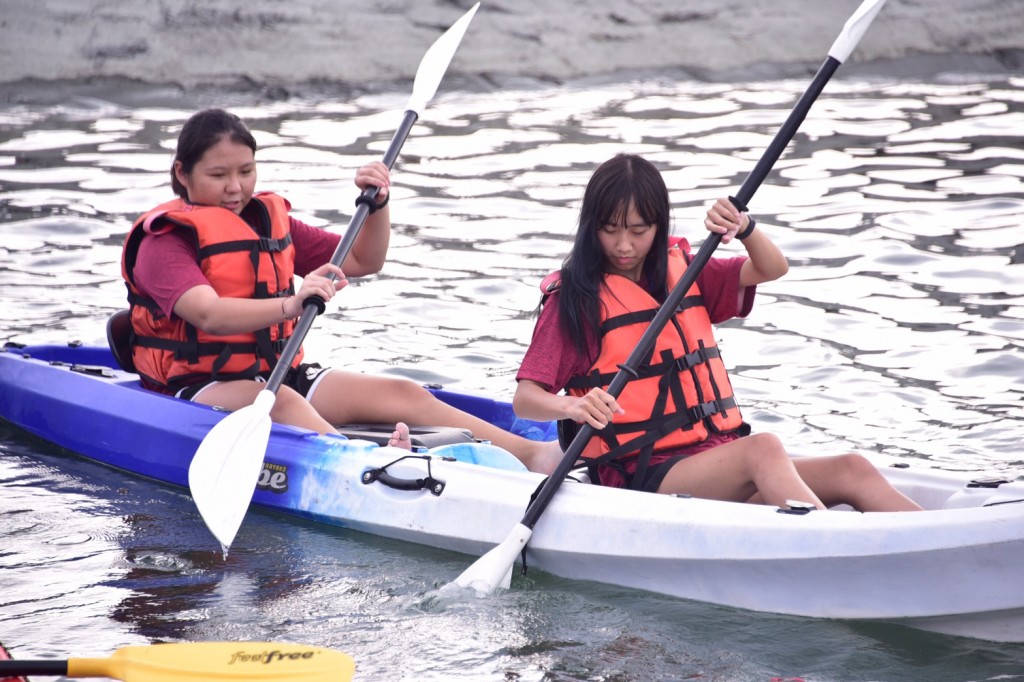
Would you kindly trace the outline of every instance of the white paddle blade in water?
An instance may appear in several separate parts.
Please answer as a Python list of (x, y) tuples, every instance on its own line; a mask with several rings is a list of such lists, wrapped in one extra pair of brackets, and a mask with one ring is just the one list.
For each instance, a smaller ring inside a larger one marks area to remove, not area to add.
[(461, 589), (472, 589), (479, 595), (490, 595), (499, 588), (508, 589), (510, 586), (512, 569), (517, 558), (523, 550), (533, 533), (532, 529), (520, 522), (512, 531), (506, 539), (475, 562), (452, 583)]
[(434, 95), (473, 17), (479, 6), (479, 2), (474, 5), (442, 35), (430, 47), (422, 59), (414, 80), (413, 91), (406, 107), (406, 111), (412, 111), (419, 115)]
[(270, 413), (276, 401), (276, 393), (263, 389), (258, 394), (253, 404), (229, 414), (210, 431), (200, 445), (189, 467), (189, 487), (195, 503), (206, 525), (225, 549), (230, 547), (246, 513), (260, 475), (272, 424)]

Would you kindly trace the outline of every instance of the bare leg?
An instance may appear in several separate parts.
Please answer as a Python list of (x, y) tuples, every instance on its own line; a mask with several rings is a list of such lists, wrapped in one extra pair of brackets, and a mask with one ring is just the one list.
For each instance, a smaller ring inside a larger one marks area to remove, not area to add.
[(750, 500), (758, 492), (766, 504), (784, 507), (788, 499), (810, 503), (822, 510), (826, 507), (802, 479), (778, 438), (772, 434), (764, 433), (745, 437), (684, 459), (673, 466), (659, 488), (658, 493), (683, 493), (702, 498), (742, 502)]
[(878, 511), (920, 511), (921, 507), (894, 488), (869, 460), (860, 455), (851, 453), (845, 455), (802, 458), (796, 458), (793, 462), (800, 475), (828, 506), (846, 503), (861, 512)]
[(323, 377), (312, 397), (312, 405), (326, 421), (332, 424), (367, 422), (404, 422), (412, 426), (433, 425), (468, 429), (479, 439), (487, 440), (513, 454), (530, 470), (549, 474), (561, 459), (562, 454), (557, 441), (540, 442), (522, 438), (442, 402), (425, 389), (411, 381), (335, 370)]
[[(309, 429), (322, 434), (335, 432), (335, 427), (318, 414), (310, 402), (290, 388), (282, 385), (276, 393), (275, 404), (270, 413), (272, 421)], [(233, 411), (252, 404), (257, 394), (264, 388), (264, 384), (251, 381), (234, 381), (213, 384), (204, 389), (194, 400), (203, 404), (216, 405)], [(405, 423), (398, 422), (388, 444), (394, 447), (410, 450), (411, 444), (409, 428)]]
[[(272, 421), (309, 429), (321, 433), (334, 432), (334, 427), (320, 416), (307, 400), (290, 388), (282, 385), (276, 393), (275, 402), (270, 414)], [(260, 391), (264, 388), (265, 384), (247, 380), (214, 383), (205, 388), (196, 396), (195, 401), (202, 404), (219, 406), (232, 411), (251, 405)]]

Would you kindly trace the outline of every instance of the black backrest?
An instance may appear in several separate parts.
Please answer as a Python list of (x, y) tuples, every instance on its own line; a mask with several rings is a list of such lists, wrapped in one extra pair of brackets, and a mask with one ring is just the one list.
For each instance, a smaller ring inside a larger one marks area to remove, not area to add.
[(121, 369), (130, 372), (136, 372), (133, 360), (131, 337), (133, 333), (130, 316), (130, 311), (126, 309), (115, 313), (108, 318), (106, 330), (109, 348), (115, 360)]

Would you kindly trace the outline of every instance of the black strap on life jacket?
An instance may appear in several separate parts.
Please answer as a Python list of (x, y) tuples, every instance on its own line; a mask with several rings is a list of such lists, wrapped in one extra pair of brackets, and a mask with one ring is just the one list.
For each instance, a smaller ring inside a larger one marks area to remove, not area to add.
[[(659, 308), (650, 308), (648, 309), (624, 313), (603, 321), (599, 327), (600, 335), (603, 336), (613, 330), (630, 325), (650, 323), (657, 314)], [(704, 301), (703, 294), (683, 297), (676, 309), (676, 313), (683, 312), (691, 308), (704, 307)]]
[(265, 237), (230, 241), (204, 246), (197, 251), (200, 260), (213, 256), (232, 252), (269, 253), (281, 252), (293, 243), (291, 233), (280, 239), (272, 239)]
[[(659, 376), (663, 376), (667, 373), (689, 370), (712, 359), (717, 359), (721, 357), (718, 347), (709, 348), (702, 347), (678, 357), (669, 357), (656, 364), (646, 364), (637, 369), (636, 379), (644, 379)], [(602, 373), (595, 370), (589, 374), (575, 377), (565, 384), (567, 388), (587, 389), (608, 386), (614, 377), (616, 373), (610, 372)]]

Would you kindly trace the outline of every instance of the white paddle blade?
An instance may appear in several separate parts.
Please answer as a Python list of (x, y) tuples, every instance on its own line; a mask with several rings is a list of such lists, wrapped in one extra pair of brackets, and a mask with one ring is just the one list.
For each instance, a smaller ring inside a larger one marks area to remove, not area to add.
[(406, 107), (406, 111), (412, 111), (419, 115), (429, 100), (433, 98), (462, 39), (468, 26), (479, 6), (479, 1), (433, 43), (422, 59), (414, 80), (412, 95)]
[(510, 586), (512, 569), (516, 560), (532, 535), (533, 530), (520, 522), (505, 540), (475, 562), (454, 581), (455, 585), (464, 589), (471, 588), (479, 595), (489, 595), (499, 588), (508, 589)]
[(864, 0), (851, 17), (847, 20), (841, 33), (833, 44), (828, 54), (841, 63), (845, 62), (884, 5), (887, 0)]
[(276, 399), (275, 392), (263, 390), (258, 393), (253, 404), (229, 414), (211, 429), (200, 445), (190, 465), (188, 477), (191, 494), (206, 525), (224, 548), (230, 547), (246, 513), (260, 475), (272, 425), (270, 414)]

